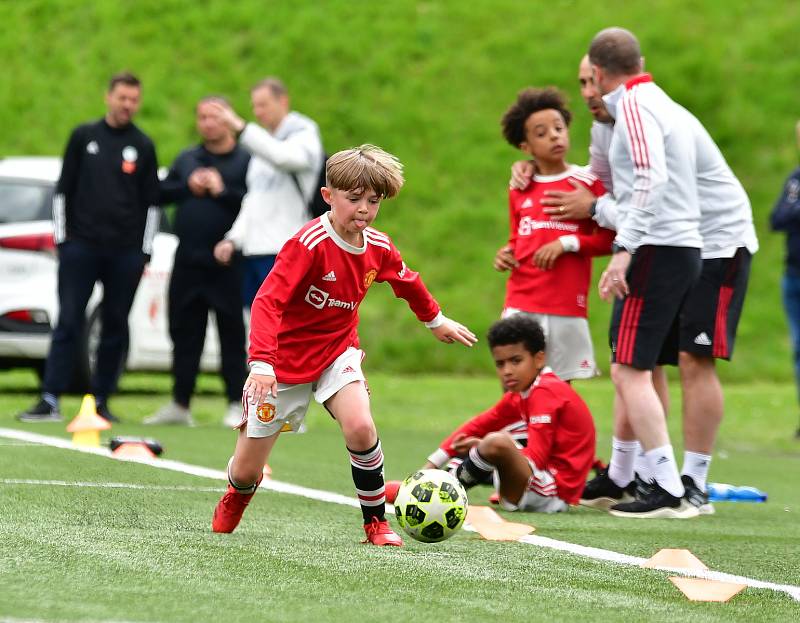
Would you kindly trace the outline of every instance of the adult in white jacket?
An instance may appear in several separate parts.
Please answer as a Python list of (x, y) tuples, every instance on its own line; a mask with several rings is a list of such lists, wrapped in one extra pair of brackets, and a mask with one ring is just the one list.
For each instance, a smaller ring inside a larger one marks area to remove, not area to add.
[(627, 30), (612, 28), (599, 32), (588, 50), (596, 82), (610, 114), (617, 120), (608, 153), (617, 205), (616, 252), (600, 281), (601, 297), (615, 299), (609, 338), (612, 346), (612, 378), (624, 408), (624, 418), (629, 429), (627, 438), (639, 440), (650, 464), (653, 488), (634, 501), (611, 506), (612, 515), (652, 517), (695, 517), (699, 509), (682, 498), (686, 492), (678, 471), (660, 403), (652, 384), (651, 373), (657, 362), (665, 362), (663, 348), (670, 348), (677, 363), (677, 340), (671, 338), (682, 304), (701, 269), (700, 205), (697, 180), (697, 148), (690, 114), (670, 99), (641, 69), (641, 54), (637, 39)]
[(316, 183), (325, 156), (317, 124), (306, 116), (291, 110), (288, 90), (278, 78), (266, 78), (255, 85), (251, 91), (252, 109), (258, 123), (247, 123), (229, 107), (220, 104), (215, 109), (228, 126), (238, 134), (240, 143), (252, 156), (247, 176), (247, 192), (238, 217), (224, 239), (216, 246), (215, 255), (220, 262), (227, 263), (235, 250), (240, 250), (244, 258), (243, 300), (249, 308), (259, 287), (271, 269), (276, 255), (286, 241), (309, 220), (308, 201), (318, 189)]

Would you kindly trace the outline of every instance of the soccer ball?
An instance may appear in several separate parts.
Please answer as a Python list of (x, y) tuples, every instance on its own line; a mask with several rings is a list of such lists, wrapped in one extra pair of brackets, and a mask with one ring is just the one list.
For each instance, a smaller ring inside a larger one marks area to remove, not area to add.
[(399, 524), (408, 535), (419, 541), (429, 543), (444, 541), (454, 535), (462, 526), (467, 515), (468, 501), (466, 493), (460, 482), (449, 472), (436, 469), (419, 470), (406, 478), (400, 486), (394, 504), (396, 514)]

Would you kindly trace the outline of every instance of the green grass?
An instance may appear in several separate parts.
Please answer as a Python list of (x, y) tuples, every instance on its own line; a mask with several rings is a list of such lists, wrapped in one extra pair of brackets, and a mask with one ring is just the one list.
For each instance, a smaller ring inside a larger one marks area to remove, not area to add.
[[(444, 544), (430, 546), (409, 540), (401, 551), (362, 547), (357, 510), (268, 491), (260, 491), (237, 532), (226, 537), (210, 533), (210, 513), (224, 483), (56, 449), (0, 440), (0, 479), (58, 480), (199, 488), (195, 491), (144, 490), (0, 484), (0, 620), (75, 621), (262, 621), (357, 620), (360, 612), (394, 619), (534, 621), (538, 620), (769, 621), (796, 619), (800, 605), (781, 594), (748, 588), (726, 605), (688, 602), (661, 573), (602, 563), (522, 544), (490, 543), (464, 531)], [(796, 481), (800, 466), (800, 444), (794, 440), (794, 388), (785, 384), (750, 383), (726, 388), (727, 412), (712, 469), (712, 480), (758, 486), (771, 494), (768, 504), (716, 504), (717, 515), (686, 521), (625, 521), (582, 508), (563, 515), (506, 514), (507, 519), (535, 524), (538, 535), (644, 557), (666, 547), (687, 547), (712, 569), (779, 583), (799, 585), (800, 497)], [(416, 468), (447, 432), (467, 417), (495, 401), (499, 390), (495, 379), (435, 376), (407, 377), (370, 373), (374, 413), (385, 448), (387, 478), (399, 478)], [(148, 434), (162, 441), (168, 458), (223, 470), (235, 438), (218, 424), (225, 409), (216, 378), (203, 377), (193, 408), (201, 425), (194, 429), (141, 426), (141, 419), (164, 402), (170, 379), (163, 375), (128, 375), (112, 405), (125, 419), (112, 434)], [(353, 496), (348, 465), (338, 429), (322, 409), (311, 408), (308, 434), (282, 437), (270, 461), (275, 479)], [(11, 414), (31, 403), (36, 386), (34, 376), (17, 371), (0, 376), (0, 425), (65, 437), (64, 424), (20, 425)], [(599, 454), (608, 456), (611, 384), (603, 379), (578, 385), (597, 419)], [(470, 494), (473, 504), (484, 504), (490, 490), (481, 487)], [(79, 397), (64, 398), (64, 413), (77, 412)], [(670, 418), (673, 437), (679, 447), (679, 417)]]
[[(108, 75), (124, 67), (139, 72), (144, 80), (144, 102), (139, 124), (155, 138), (162, 163), (169, 163), (181, 149), (196, 140), (191, 112), (198, 98), (210, 92), (229, 94), (238, 110), (248, 112), (248, 86), (268, 73), (286, 78), (295, 107), (319, 121), (329, 153), (362, 142), (375, 142), (396, 153), (406, 165), (408, 183), (399, 198), (385, 205), (376, 225), (393, 235), (411, 267), (419, 269), (447, 312), (482, 335), (501, 309), (505, 280), (491, 269), (491, 258), (507, 233), (506, 186), (510, 163), (520, 155), (501, 141), (499, 119), (522, 86), (554, 84), (568, 91), (575, 114), (570, 160), (585, 163), (590, 120), (578, 95), (576, 76), (578, 61), (596, 30), (616, 23), (639, 34), (648, 66), (668, 92), (698, 115), (710, 130), (751, 195), (762, 247), (754, 263), (751, 287), (739, 333), (736, 362), (721, 367), (725, 379), (748, 381), (753, 374), (770, 381), (791, 379), (789, 346), (778, 293), (783, 238), (767, 232), (767, 216), (785, 177), (797, 161), (792, 129), (797, 116), (795, 83), (800, 61), (795, 53), (800, 4), (787, 0), (773, 2), (665, 0), (646, 2), (559, 0), (521, 3), (513, 0), (356, 2), (348, 0), (300, 1), (142, 0), (135, 2), (80, 2), (76, 0), (0, 1), (0, 21), (3, 25), (0, 122), (0, 154), (59, 154), (73, 125), (103, 113), (102, 94)], [(377, 288), (362, 308), (363, 340), (372, 361), (388, 372), (483, 372), (486, 352), (437, 347), (401, 303), (392, 302), (388, 288)], [(600, 364), (606, 366), (608, 307), (593, 297), (591, 322)]]

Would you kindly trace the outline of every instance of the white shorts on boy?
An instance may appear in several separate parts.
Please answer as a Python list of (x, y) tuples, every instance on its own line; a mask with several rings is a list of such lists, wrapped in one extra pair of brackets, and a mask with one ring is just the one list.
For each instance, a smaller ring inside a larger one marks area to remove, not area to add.
[(247, 438), (262, 438), (271, 436), (280, 431), (297, 432), (301, 429), (312, 396), (321, 405), (348, 384), (359, 381), (364, 382), (365, 378), (361, 366), (364, 355), (363, 351), (349, 346), (331, 365), (326, 368), (315, 382), (299, 384), (290, 384), (278, 383), (278, 398), (269, 397), (258, 406), (244, 399), (245, 407), (240, 427), (246, 424)]
[(546, 343), (546, 356), (547, 364), (559, 378), (566, 381), (577, 379), (586, 379), (595, 377), (599, 373), (595, 362), (593, 346), (588, 322), (586, 318), (527, 312), (514, 308), (504, 308), (501, 317), (506, 318), (517, 313), (523, 313), (535, 319), (541, 326), (544, 332)]
[[(531, 468), (531, 474), (526, 491), (515, 504), (500, 495), (499, 504), (504, 510), (511, 511), (550, 513), (565, 512), (569, 510), (569, 505), (557, 496), (557, 488), (553, 474), (547, 469), (541, 470), (529, 459), (529, 464)], [(498, 474), (495, 470), (494, 475), (495, 487), (499, 494), (499, 479)]]

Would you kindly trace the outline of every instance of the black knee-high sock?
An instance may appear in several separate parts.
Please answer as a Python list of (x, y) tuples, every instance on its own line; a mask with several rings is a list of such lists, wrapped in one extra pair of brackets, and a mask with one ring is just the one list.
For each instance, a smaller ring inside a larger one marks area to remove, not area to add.
[(495, 467), (484, 458), (479, 452), (477, 446), (471, 448), (467, 457), (457, 469), (455, 474), (459, 481), (467, 488), (480, 484), (491, 478)]
[(349, 448), (352, 476), (361, 507), (365, 525), (375, 518), (382, 522), (385, 517), (385, 494), (383, 469), (384, 461), (379, 439), (373, 447), (365, 451), (354, 451)]

